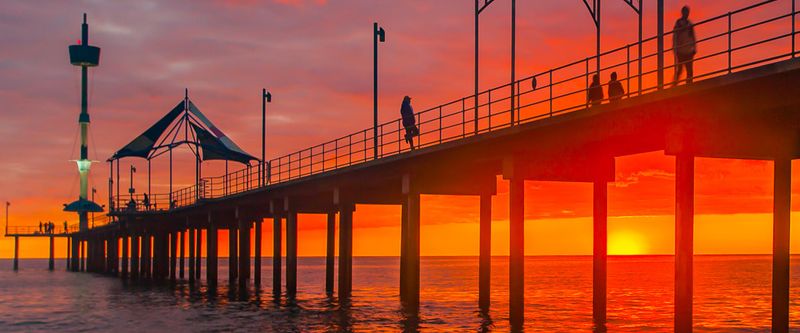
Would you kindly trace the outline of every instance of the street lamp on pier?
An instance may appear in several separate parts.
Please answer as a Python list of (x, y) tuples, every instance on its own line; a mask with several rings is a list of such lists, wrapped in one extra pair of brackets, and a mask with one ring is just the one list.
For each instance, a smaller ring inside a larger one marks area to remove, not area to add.
[(385, 30), (376, 23), (375, 21), (374, 26), (374, 97), (374, 114), (373, 143), (374, 159), (378, 159), (378, 42), (385, 42)]

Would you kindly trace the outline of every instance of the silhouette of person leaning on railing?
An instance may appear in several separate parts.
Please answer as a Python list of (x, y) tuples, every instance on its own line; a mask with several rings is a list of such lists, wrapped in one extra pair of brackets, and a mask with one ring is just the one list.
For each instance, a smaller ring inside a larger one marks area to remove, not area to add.
[(675, 73), (673, 86), (677, 86), (684, 67), (686, 70), (686, 82), (690, 85), (693, 81), (693, 60), (696, 53), (696, 40), (694, 26), (692, 22), (688, 19), (690, 11), (689, 6), (683, 6), (681, 12), (681, 17), (676, 22), (673, 31), (673, 50), (675, 57)]
[(151, 203), (150, 202), (149, 195), (146, 193), (144, 193), (142, 203), (145, 209), (146, 210), (150, 210)]
[(624, 89), (620, 81), (618, 81), (617, 73), (612, 71), (611, 75), (611, 79), (608, 84), (608, 95), (610, 102), (619, 101), (625, 94)]
[(411, 105), (411, 99), (409, 96), (405, 96), (403, 99), (400, 112), (402, 120), (402, 124), (406, 132), (405, 135), (405, 140), (410, 146), (411, 150), (415, 149), (414, 145), (413, 140), (415, 136), (419, 135), (419, 130), (415, 123), (415, 117), (413, 109)]
[(592, 78), (592, 81), (587, 91), (587, 103), (591, 106), (595, 106), (601, 104), (604, 97), (603, 90), (602, 86), (600, 82), (600, 78), (599, 74), (595, 74)]

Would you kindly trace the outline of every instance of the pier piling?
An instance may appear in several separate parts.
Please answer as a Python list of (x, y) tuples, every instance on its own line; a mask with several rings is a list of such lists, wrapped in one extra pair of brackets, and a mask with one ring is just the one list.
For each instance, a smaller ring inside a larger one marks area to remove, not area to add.
[(491, 262), (491, 217), (492, 211), (491, 194), (482, 194), (480, 198), (479, 245), (479, 307), (482, 311), (486, 311), (490, 308)]
[(229, 228), (228, 238), (229, 240), (228, 270), (229, 274), (229, 283), (231, 284), (235, 283), (238, 277), (238, 227), (232, 223)]
[(50, 271), (54, 270), (55, 265), (54, 256), (54, 237), (51, 235), (49, 238), (49, 261), (48, 266)]
[(675, 244), (675, 314), (674, 323), (675, 333), (692, 332), (692, 308), (693, 286), (693, 228), (694, 206), (694, 156), (679, 153), (676, 157), (676, 205)]
[(207, 254), (206, 258), (207, 268), (207, 281), (208, 285), (213, 287), (217, 285), (218, 267), (218, 232), (216, 227), (213, 223), (209, 223), (207, 231)]
[(509, 308), (510, 322), (513, 330), (519, 330), (523, 326), (524, 320), (524, 180), (519, 177), (512, 177), (510, 180), (510, 206), (509, 210), (510, 226), (510, 239), (509, 287)]
[(290, 211), (287, 216), (286, 239), (286, 290), (288, 298), (292, 299), (296, 296), (297, 288), (297, 251), (298, 247), (297, 212)]
[(334, 276), (335, 254), (335, 236), (336, 212), (329, 212), (327, 215), (326, 254), (326, 277), (325, 290), (328, 295), (332, 295), (334, 291)]
[(239, 217), (239, 229), (238, 227), (239, 234), (239, 284), (240, 288), (246, 287), (250, 277), (250, 239), (251, 223), (249, 219)]
[(189, 264), (188, 266), (189, 282), (194, 282), (196, 278), (195, 269), (196, 264), (195, 257), (195, 228), (189, 228), (188, 232), (189, 236), (188, 253)]
[(782, 158), (774, 160), (774, 185), (773, 230), (772, 301), (772, 332), (781, 333), (789, 332), (790, 278), (790, 227), (791, 205), (791, 160), (787, 158)]
[(273, 294), (277, 296), (281, 295), (282, 273), (282, 246), (281, 242), (282, 238), (282, 218), (278, 215), (274, 215), (273, 218), (273, 273)]
[(593, 320), (596, 328), (600, 328), (605, 327), (607, 316), (607, 209), (607, 183), (604, 181), (595, 181), (593, 184)]
[(13, 266), (13, 270), (17, 271), (19, 268), (19, 237), (15, 235), (14, 240), (14, 253)]
[(338, 293), (340, 302), (346, 302), (351, 295), (352, 281), (352, 219), (354, 207), (353, 203), (346, 203), (341, 205), (340, 210), (339, 237), (339, 252)]
[(262, 224), (263, 219), (260, 216), (255, 223), (255, 228), (254, 237), (255, 235), (254, 244), (254, 279), (254, 284), (256, 288), (260, 287), (261, 283), (261, 262)]

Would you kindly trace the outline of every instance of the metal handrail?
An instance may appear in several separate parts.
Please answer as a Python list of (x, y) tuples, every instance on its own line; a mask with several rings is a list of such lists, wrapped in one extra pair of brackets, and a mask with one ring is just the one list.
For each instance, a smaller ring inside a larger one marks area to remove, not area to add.
[[(590, 76), (599, 73), (588, 65), (599, 59), (605, 65), (600, 67), (599, 74), (615, 71), (621, 72), (617, 80), (627, 86), (624, 98), (662, 90), (651, 78), (659, 71), (653, 68), (632, 73), (631, 68), (659, 56), (658, 51), (631, 56), (631, 51), (655, 42), (659, 36), (654, 36), (619, 47), (539, 73), (524, 77), (514, 82), (516, 105), (514, 109), (517, 119), (511, 119), (509, 83), (481, 91), (477, 96), (471, 95), (424, 110), (415, 114), (419, 135), (414, 138), (415, 148), (424, 148), (563, 114), (591, 108), (585, 97), (588, 91)], [(205, 199), (216, 199), (359, 164), (379, 158), (391, 156), (411, 151), (404, 143), (401, 118), (378, 124), (378, 157), (372, 154), (372, 127), (266, 161), (266, 180), (261, 183), (258, 174), (261, 165), (250, 166), (221, 176), (203, 178), (199, 184), (165, 194), (152, 194), (150, 198), (153, 208), (137, 210), (165, 210), (193, 205)], [(742, 13), (749, 13), (777, 0), (767, 0), (694, 23), (695, 29), (699, 36), (696, 42), (699, 49), (707, 48), (694, 59), (696, 81), (731, 73), (746, 68), (795, 57), (795, 17), (798, 13), (793, 6), (789, 12), (763, 19), (750, 19), (733, 28), (733, 18)], [(732, 58), (746, 50), (787, 39), (791, 39), (791, 52), (752, 58), (738, 63)], [(733, 39), (736, 34), (759, 27), (774, 25), (791, 18), (791, 23), (776, 30), (781, 34), (746, 38), (747, 43), (734, 46)], [(721, 32), (701, 29), (714, 23), (727, 23)], [(116, 198), (117, 208), (130, 200), (130, 196), (123, 195)], [(674, 69), (678, 64), (664, 65), (664, 70)], [(671, 45), (663, 50), (666, 55), (674, 50)], [(478, 98), (478, 112), (475, 120), (475, 98)], [(725, 37), (721, 47), (712, 44)], [(141, 195), (135, 195), (132, 200), (141, 202)], [(530, 83), (535, 79), (538, 85), (534, 88)], [(668, 31), (663, 36), (673, 35), (675, 31)], [(638, 85), (642, 89), (630, 90)], [(601, 102), (608, 103), (610, 99), (606, 98)]]

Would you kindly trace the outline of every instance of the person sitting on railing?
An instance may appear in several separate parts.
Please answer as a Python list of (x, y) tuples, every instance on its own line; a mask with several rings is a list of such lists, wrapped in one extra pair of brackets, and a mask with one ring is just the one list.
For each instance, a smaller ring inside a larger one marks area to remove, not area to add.
[(690, 10), (688, 6), (683, 6), (681, 12), (682, 16), (676, 22), (673, 31), (673, 51), (675, 55), (675, 73), (673, 86), (677, 86), (684, 66), (686, 70), (686, 82), (690, 85), (693, 81), (693, 59), (696, 53), (696, 40), (694, 27), (692, 22), (688, 20)]
[(592, 81), (588, 89), (587, 94), (587, 101), (591, 106), (595, 106), (601, 104), (604, 97), (603, 90), (600, 82), (600, 78), (599, 74), (595, 74), (592, 79)]
[(608, 94), (610, 102), (615, 102), (620, 100), (624, 96), (625, 92), (623, 87), (620, 81), (618, 81), (616, 72), (611, 72), (611, 79), (608, 84)]
[(149, 199), (149, 195), (146, 193), (144, 193), (142, 202), (144, 207), (145, 207), (145, 210), (150, 210), (150, 206), (151, 204)]
[(419, 134), (419, 130), (415, 123), (415, 118), (413, 108), (411, 105), (411, 99), (409, 96), (405, 96), (402, 102), (401, 109), (400, 111), (402, 120), (402, 124), (406, 132), (405, 136), (405, 140), (410, 146), (411, 150), (414, 150), (413, 138)]

